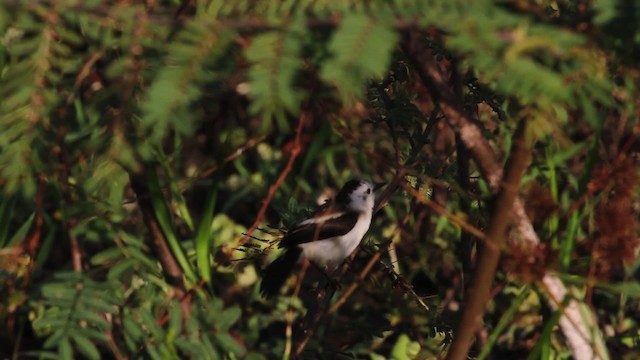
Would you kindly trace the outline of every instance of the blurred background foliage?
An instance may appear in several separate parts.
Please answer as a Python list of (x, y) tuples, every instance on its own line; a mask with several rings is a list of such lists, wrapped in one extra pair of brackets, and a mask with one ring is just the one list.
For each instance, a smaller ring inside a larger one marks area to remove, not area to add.
[(0, 6), (0, 356), (8, 358), (162, 358), (255, 359), (288, 358), (292, 339), (285, 334), (287, 316), (304, 317), (304, 304), (285, 295), (269, 303), (258, 294), (259, 269), (270, 259), (268, 242), (275, 236), (256, 229), (254, 239), (244, 236), (258, 218), (260, 228), (286, 226), (355, 177), (400, 184), (377, 217), (341, 281), (334, 303), (355, 283), (358, 289), (318, 323), (300, 358), (426, 359), (445, 355), (464, 301), (472, 255), (463, 251), (466, 232), (455, 218), (484, 231), (493, 207), (490, 187), (460, 144), (460, 129), (452, 128), (437, 105), (436, 97), (418, 77), (410, 37), (433, 56), (447, 83), (501, 161), (506, 160), (517, 124), (526, 121), (533, 146), (531, 163), (519, 191), (541, 243), (533, 247), (522, 245), (513, 233), (499, 267), (492, 298), (470, 356), (484, 358), (570, 358), (574, 355), (556, 326), (560, 313), (544, 301), (548, 290), (538, 281), (547, 272), (557, 272), (576, 300), (598, 321), (592, 326), (604, 347), (592, 346), (601, 358), (631, 359), (640, 356), (640, 262), (638, 258), (638, 133), (640, 68), (640, 7), (634, 1), (434, 1), (111, 0), (3, 1)]

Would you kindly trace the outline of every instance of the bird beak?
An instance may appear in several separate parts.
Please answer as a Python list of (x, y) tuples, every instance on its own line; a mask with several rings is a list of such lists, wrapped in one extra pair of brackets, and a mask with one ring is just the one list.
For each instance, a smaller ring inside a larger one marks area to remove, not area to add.
[(384, 182), (379, 182), (381, 183), (376, 183), (372, 184), (374, 185), (374, 190), (377, 190), (388, 183)]

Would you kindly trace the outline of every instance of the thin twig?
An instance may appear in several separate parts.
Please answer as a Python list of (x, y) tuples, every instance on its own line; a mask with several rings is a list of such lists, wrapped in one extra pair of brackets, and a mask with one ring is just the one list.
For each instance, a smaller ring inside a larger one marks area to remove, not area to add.
[(361, 272), (358, 277), (349, 287), (335, 303), (330, 307), (327, 313), (330, 314), (338, 310), (353, 293), (358, 287), (366, 278), (366, 277), (372, 269), (375, 264), (377, 263), (381, 256), (381, 252), (378, 251), (374, 254), (365, 267)]
[(223, 160), (221, 164), (216, 164), (200, 173), (197, 177), (200, 178), (205, 178), (211, 175), (217, 171), (221, 166), (236, 159), (247, 151), (263, 141), (267, 137), (263, 135), (256, 138), (250, 139), (247, 142), (247, 143), (230, 154)]
[[(455, 99), (446, 80), (440, 71), (433, 53), (422, 45), (422, 35), (414, 32), (410, 34), (403, 47), (421, 80), (428, 86), (432, 97), (441, 108), (448, 122), (460, 136), (460, 139), (477, 165), (492, 191), (497, 191), (502, 179), (502, 168), (488, 141), (483, 137), (479, 128), (464, 111), (461, 103)], [(575, 329), (563, 316), (560, 320), (560, 326), (574, 357), (578, 360), (592, 360), (598, 358), (589, 345)], [(517, 197), (512, 209), (515, 222), (516, 231), (523, 242), (529, 246), (535, 246), (541, 242), (524, 208), (523, 202)], [(550, 293), (556, 298), (561, 298), (567, 290), (555, 274), (548, 273), (545, 277), (553, 281), (556, 286), (550, 289)], [(577, 310), (577, 302), (573, 299), (567, 307)], [(586, 327), (582, 319), (577, 319), (581, 327)]]
[(300, 116), (293, 145), (290, 151), (290, 156), (285, 167), (276, 181), (270, 188), (267, 196), (263, 201), (262, 205), (254, 222), (239, 242), (238, 245), (231, 249), (227, 254), (229, 256), (238, 248), (244, 245), (250, 238), (250, 237), (257, 228), (265, 215), (268, 207), (276, 192), (292, 169), (294, 163), (299, 154), (302, 152), (301, 135), (303, 130), (304, 124), (308, 115), (307, 111), (303, 111)]
[(444, 216), (448, 219), (453, 223), (459, 226), (464, 230), (481, 240), (486, 240), (486, 234), (482, 231), (466, 221), (465, 219), (448, 211), (448, 210), (441, 205), (433, 201), (425, 196), (407, 183), (402, 184), (402, 186), (406, 191), (410, 193), (421, 203), (428, 206), (434, 210), (434, 211), (442, 216)]
[(73, 235), (73, 229), (75, 225), (75, 220), (70, 218), (67, 222), (67, 233), (70, 241), (71, 253), (73, 269), (76, 272), (82, 272), (83, 267), (82, 264), (82, 259), (80, 245), (76, 236)]
[(30, 281), (31, 273), (36, 266), (36, 256), (39, 249), (43, 233), (44, 223), (44, 202), (46, 187), (46, 181), (45, 177), (42, 173), (38, 179), (38, 185), (35, 197), (35, 215), (32, 227), (33, 227), (28, 236), (23, 243), (22, 246), (23, 251), (28, 255), (31, 260), (29, 264), (29, 271), (26, 272), (23, 281), (23, 287), (26, 288)]
[[(225, 165), (241, 156), (247, 151), (255, 146), (265, 140), (266, 136), (260, 136), (249, 140), (248, 139), (247, 143), (234, 151), (222, 160), (221, 164), (216, 164), (203, 171), (195, 176), (179, 181), (178, 185), (181, 190), (186, 189), (190, 185), (197, 180), (206, 178), (212, 175)], [(134, 198), (130, 199), (123, 200), (123, 205), (134, 203), (138, 200)], [(168, 193), (170, 190), (168, 186), (162, 188), (163, 193)], [(95, 201), (103, 201), (102, 199), (92, 198)]]
[(294, 299), (298, 298), (301, 289), (302, 283), (306, 274), (307, 269), (309, 268), (310, 262), (305, 259), (302, 263), (294, 291), (290, 298), (289, 305), (287, 311), (287, 319), (285, 334), (286, 338), (285, 347), (283, 353), (283, 359), (286, 360), (290, 358), (291, 354), (292, 347), (293, 341), (293, 329), (294, 311), (292, 306)]

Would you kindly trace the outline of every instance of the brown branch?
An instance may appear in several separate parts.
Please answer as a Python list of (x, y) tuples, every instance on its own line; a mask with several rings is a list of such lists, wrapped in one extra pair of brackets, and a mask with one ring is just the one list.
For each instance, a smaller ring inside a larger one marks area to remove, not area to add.
[[(458, 252), (458, 256), (462, 264), (464, 278), (463, 283), (465, 291), (468, 289), (473, 267), (472, 258), (472, 253), (474, 242), (472, 234), (466, 231), (462, 231), (460, 235), (460, 246)], [(470, 193), (470, 183), (469, 179), (470, 175), (470, 160), (466, 149), (462, 143), (459, 135), (456, 135), (456, 143), (457, 165), (458, 171), (457, 178), (462, 194)], [(470, 201), (463, 195), (460, 196), (459, 205), (460, 211), (465, 214), (469, 214), (471, 211)]]
[(268, 195), (263, 201), (262, 205), (254, 222), (239, 243), (226, 254), (229, 258), (233, 252), (244, 245), (248, 241), (250, 240), (252, 234), (256, 230), (266, 213), (267, 209), (273, 198), (276, 192), (292, 169), (295, 161), (298, 156), (302, 151), (301, 135), (303, 130), (304, 124), (308, 116), (311, 116), (305, 111), (303, 111), (300, 116), (294, 141), (290, 150), (290, 156), (285, 167), (276, 181), (269, 189)]
[[(287, 311), (286, 324), (285, 335), (286, 337), (285, 348), (283, 352), (283, 359), (289, 359), (291, 355), (292, 346), (293, 342), (293, 328), (294, 314), (292, 306), (294, 299), (299, 296), (303, 281), (307, 271), (310, 265), (310, 263), (306, 258), (302, 263), (302, 264), (298, 272), (298, 276), (294, 290), (293, 294), (291, 295), (289, 305)], [(311, 338), (313, 332), (310, 332), (307, 341)], [(297, 350), (295, 354), (298, 354)]]
[(355, 291), (361, 283), (365, 280), (367, 276), (370, 272), (375, 264), (377, 263), (381, 256), (381, 252), (377, 251), (371, 258), (365, 267), (360, 273), (358, 277), (349, 287), (335, 303), (330, 307), (327, 313), (330, 314), (338, 310)]
[(68, 209), (72, 208), (73, 200), (73, 187), (69, 180), (69, 174), (71, 170), (71, 166), (68, 156), (68, 152), (64, 145), (63, 135), (65, 131), (64, 127), (60, 127), (57, 132), (58, 136), (58, 144), (51, 153), (57, 153), (58, 161), (61, 165), (61, 169), (59, 173), (59, 182), (62, 187), (62, 196), (63, 200), (61, 208), (66, 228), (67, 235), (70, 245), (72, 265), (75, 272), (82, 272), (83, 268), (82, 261), (82, 250), (77, 237), (73, 235), (73, 230), (77, 223), (76, 219), (70, 216)]
[(34, 260), (40, 244), (44, 222), (43, 213), (44, 215), (44, 201), (46, 182), (44, 175), (40, 175), (38, 179), (38, 185), (35, 197), (35, 209), (36, 207), (33, 229), (30, 234), (26, 239), (23, 245), (24, 251)]
[(522, 121), (514, 137), (513, 147), (510, 159), (506, 166), (506, 175), (501, 190), (497, 196), (496, 202), (487, 234), (487, 239), (478, 258), (478, 264), (472, 282), (473, 286), (463, 312), (463, 316), (456, 329), (447, 359), (466, 359), (468, 351), (472, 343), (474, 333), (481, 324), (486, 305), (490, 298), (490, 293), (500, 256), (501, 249), (507, 237), (507, 227), (511, 220), (513, 204), (518, 194), (520, 182), (528, 166), (530, 159), (530, 147), (526, 139), (526, 120)]
[(413, 32), (403, 44), (403, 47), (421, 80), (427, 85), (431, 95), (450, 125), (459, 136), (466, 148), (477, 164), (483, 176), (487, 181), (491, 189), (495, 191), (499, 188), (502, 177), (502, 168), (497, 160), (489, 143), (484, 137), (480, 129), (463, 110), (461, 99), (455, 96), (444, 75), (440, 70), (432, 52), (423, 48), (420, 34)]
[(39, 248), (43, 233), (44, 223), (44, 202), (46, 186), (46, 181), (45, 177), (42, 173), (38, 178), (38, 184), (35, 196), (35, 215), (32, 228), (29, 234), (25, 239), (21, 247), (21, 251), (27, 254), (30, 260), (29, 265), (29, 269), (25, 274), (22, 284), (25, 289), (30, 281), (31, 273), (36, 266), (36, 256)]
[(437, 213), (445, 217), (465, 231), (473, 235), (481, 240), (485, 240), (487, 237), (484, 232), (466, 221), (465, 219), (460, 216), (453, 214), (444, 207), (436, 202), (428, 198), (407, 183), (404, 183), (402, 186), (406, 191), (413, 195), (416, 200), (421, 203), (428, 206)]
[[(403, 45), (403, 47), (421, 80), (428, 85), (432, 96), (441, 108), (447, 120), (456, 132), (460, 134), (460, 139), (479, 168), (483, 176), (487, 181), (491, 190), (495, 192), (499, 187), (502, 177), (502, 169), (488, 142), (482, 135), (479, 129), (462, 109), (461, 101), (455, 98), (446, 81), (438, 68), (433, 54), (422, 46), (420, 34), (410, 33)], [(573, 300), (566, 306), (566, 311), (560, 319), (560, 326), (574, 357), (579, 360), (585, 359), (597, 359), (597, 356), (576, 327), (572, 326), (566, 317), (571, 317), (576, 324), (582, 329), (588, 328), (581, 318), (577, 302)], [(521, 241), (531, 247), (541, 243), (527, 215), (521, 200), (517, 197), (512, 208), (517, 233)], [(554, 287), (549, 287), (552, 297), (556, 299), (562, 299), (567, 290), (555, 274), (547, 274), (544, 278), (553, 283)], [(548, 302), (553, 303), (552, 299), (547, 299)]]
[(334, 291), (329, 292), (326, 288), (318, 288), (315, 298), (311, 299), (313, 302), (309, 305), (307, 313), (304, 318), (301, 330), (302, 338), (296, 343), (294, 354), (296, 357), (300, 355), (314, 334), (317, 327), (316, 325), (320, 322), (327, 312), (328, 302), (334, 294)]
[(71, 254), (73, 269), (76, 272), (82, 272), (83, 267), (82, 262), (82, 254), (79, 242), (76, 236), (75, 237), (72, 233), (76, 222), (75, 219), (68, 219), (67, 224), (67, 233), (69, 238), (71, 250)]

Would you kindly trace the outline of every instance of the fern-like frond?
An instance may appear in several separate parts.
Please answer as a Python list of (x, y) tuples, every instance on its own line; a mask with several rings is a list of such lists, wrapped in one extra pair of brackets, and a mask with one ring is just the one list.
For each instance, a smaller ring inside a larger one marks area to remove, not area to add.
[(280, 127), (286, 131), (289, 127), (285, 119), (287, 114), (294, 114), (299, 110), (304, 94), (303, 90), (296, 88), (294, 83), (296, 76), (299, 76), (304, 62), (299, 58), (304, 32), (301, 19), (285, 30), (281, 31), (273, 31), (258, 35), (252, 38), (250, 46), (246, 49), (246, 57), (253, 64), (248, 72), (249, 88), (249, 94), (253, 100), (250, 109), (253, 114), (262, 114), (264, 123), (268, 124), (272, 117), (276, 118)]
[(389, 19), (384, 17), (375, 18), (359, 13), (347, 13), (343, 18), (337, 30), (332, 36), (329, 46), (329, 50), (334, 56), (323, 64), (320, 74), (321, 78), (336, 87), (340, 93), (342, 99), (345, 103), (349, 104), (363, 95), (366, 82), (373, 77), (380, 77), (384, 75), (391, 58), (391, 53), (395, 46), (399, 36), (392, 28)]
[(152, 82), (141, 104), (142, 115), (139, 126), (142, 132), (149, 132), (149, 139), (155, 143), (159, 142), (169, 129), (174, 129), (181, 134), (188, 134), (192, 132), (198, 123), (198, 119), (191, 116), (192, 112), (189, 106), (202, 95), (203, 85), (209, 82), (221, 80), (214, 64), (221, 58), (228, 55), (227, 51), (233, 37), (233, 31), (226, 30), (214, 22), (199, 18), (189, 21), (185, 27), (166, 48), (167, 54), (164, 65)]

